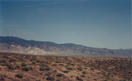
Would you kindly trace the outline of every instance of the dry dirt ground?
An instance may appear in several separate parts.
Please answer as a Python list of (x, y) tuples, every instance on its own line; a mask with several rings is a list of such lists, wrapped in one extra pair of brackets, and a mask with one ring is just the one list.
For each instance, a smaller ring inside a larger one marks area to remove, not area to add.
[(132, 81), (132, 58), (98, 58), (79, 56), (41, 56), (25, 55), (21, 54), (5, 53), (0, 53), (0, 81)]

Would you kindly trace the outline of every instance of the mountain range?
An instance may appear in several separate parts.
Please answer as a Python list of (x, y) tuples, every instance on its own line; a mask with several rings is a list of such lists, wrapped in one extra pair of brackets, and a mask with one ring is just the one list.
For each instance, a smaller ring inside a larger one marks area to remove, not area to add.
[(59, 44), (53, 42), (45, 41), (26, 40), (21, 38), (15, 37), (5, 36), (1, 36), (0, 39), (0, 52), (10, 52), (22, 54), (27, 54), (31, 55), (29, 54), (36, 55), (47, 55), (64, 56), (81, 56), (98, 57), (121, 57), (126, 58), (130, 57), (131, 59), (132, 55), (132, 49), (113, 49), (101, 48), (97, 48), (89, 47), (81, 45), (71, 43)]

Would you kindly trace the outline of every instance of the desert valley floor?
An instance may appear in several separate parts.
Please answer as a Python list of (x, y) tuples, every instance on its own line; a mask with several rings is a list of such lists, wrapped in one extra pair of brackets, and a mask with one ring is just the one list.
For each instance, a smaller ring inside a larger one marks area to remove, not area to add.
[(132, 58), (102, 58), (93, 57), (75, 56), (37, 56), (20, 54), (8, 53), (0, 53), (0, 81), (132, 81)]

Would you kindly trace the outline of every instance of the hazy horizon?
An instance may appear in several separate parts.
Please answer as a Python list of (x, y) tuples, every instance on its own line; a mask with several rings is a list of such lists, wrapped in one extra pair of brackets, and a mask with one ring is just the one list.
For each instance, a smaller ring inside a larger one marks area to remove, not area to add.
[(124, 49), (128, 48), (132, 48), (132, 42), (131, 14), (131, 0), (78, 0), (27, 0), (29, 1), (22, 0), (18, 1), (14, 0), (0, 0), (0, 36), (13, 36), (22, 38), (30, 40), (45, 41), (49, 41), (59, 43), (70, 43), (81, 44), (90, 47), (104, 48), (117, 49), (124, 48)]

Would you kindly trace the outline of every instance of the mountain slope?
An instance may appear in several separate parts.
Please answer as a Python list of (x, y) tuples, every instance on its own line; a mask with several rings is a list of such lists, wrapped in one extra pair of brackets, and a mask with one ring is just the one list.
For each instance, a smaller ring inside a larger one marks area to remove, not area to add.
[(0, 51), (3, 52), (8, 52), (23, 53), (27, 54), (42, 55), (51, 55), (68, 56), (77, 55), (81, 56), (85, 56), (100, 57), (132, 57), (132, 49), (117, 49), (115, 50), (103, 48), (96, 48), (88, 47), (81, 45), (74, 44), (70, 43), (62, 44), (57, 44), (53, 42), (42, 41), (26, 40), (20, 38), (14, 37), (0, 37)]

